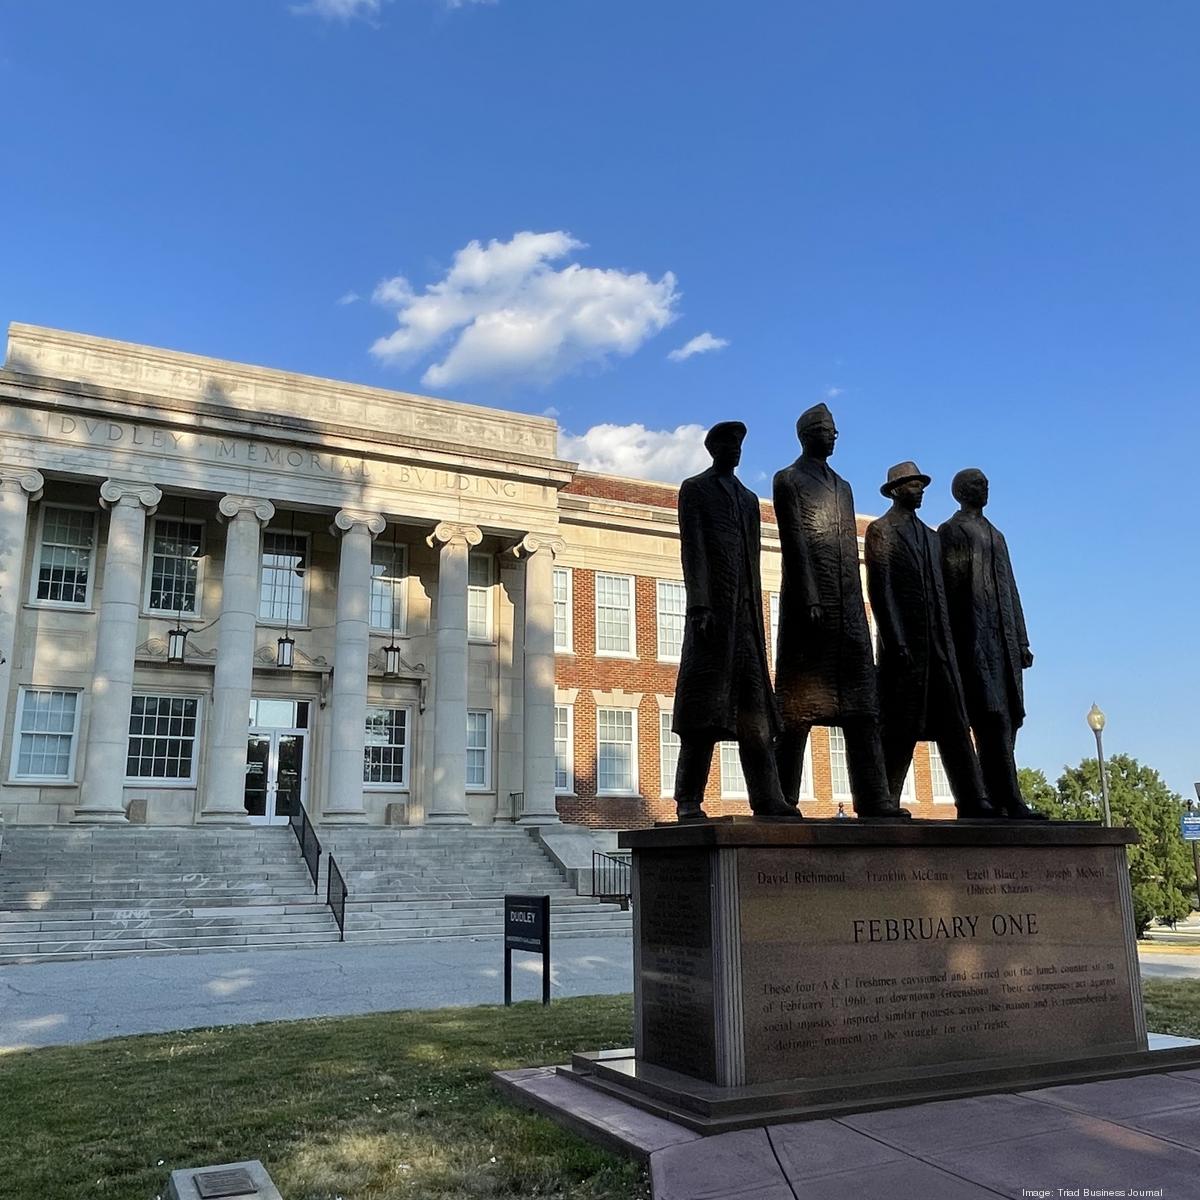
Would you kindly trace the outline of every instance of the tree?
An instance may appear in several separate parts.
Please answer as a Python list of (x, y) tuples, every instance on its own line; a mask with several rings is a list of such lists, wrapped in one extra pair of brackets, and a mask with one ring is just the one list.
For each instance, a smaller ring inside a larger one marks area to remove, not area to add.
[[(1138, 831), (1140, 843), (1127, 847), (1135, 920), (1139, 937), (1155, 917), (1165, 922), (1184, 918), (1192, 911), (1189, 896), (1197, 885), (1189, 851), (1180, 833), (1180, 817), (1187, 809), (1181, 797), (1170, 789), (1155, 770), (1126, 755), (1115, 755), (1106, 763), (1113, 825), (1127, 825)], [(1022, 770), (1021, 787), (1029, 802), (1055, 818), (1071, 820), (1100, 820), (1103, 810), (1098, 763), (1093, 757), (1065, 770), (1052, 791), (1041, 772)]]
[(1038, 811), (1052, 817), (1059, 816), (1057, 793), (1048, 781), (1043, 771), (1031, 768), (1019, 768), (1017, 773), (1021, 794), (1027, 804)]

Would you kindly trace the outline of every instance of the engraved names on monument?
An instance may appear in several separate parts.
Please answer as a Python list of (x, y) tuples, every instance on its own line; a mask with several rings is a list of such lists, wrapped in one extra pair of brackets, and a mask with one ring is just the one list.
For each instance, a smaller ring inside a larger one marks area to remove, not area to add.
[(960, 847), (954, 849), (809, 847), (802, 859), (782, 848), (745, 848), (738, 852), (746, 1083), (969, 1062), (1039, 1060), (1140, 1049), (1117, 876), (1124, 858), (1105, 846), (1075, 847), (1067, 857), (1059, 847)]

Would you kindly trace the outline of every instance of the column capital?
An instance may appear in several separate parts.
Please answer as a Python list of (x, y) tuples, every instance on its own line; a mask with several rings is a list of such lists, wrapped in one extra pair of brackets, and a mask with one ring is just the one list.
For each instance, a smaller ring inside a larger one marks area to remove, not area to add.
[(364, 525), (373, 540), (386, 530), (386, 519), (380, 512), (347, 508), (343, 508), (336, 513), (329, 529), (335, 538), (349, 532), (357, 525)]
[(275, 515), (275, 506), (271, 501), (263, 498), (229, 494), (222, 497), (218, 504), (219, 519), (227, 521), (235, 519), (242, 515), (250, 515), (257, 519), (261, 526), (265, 526)]
[(44, 485), (44, 479), (40, 471), (33, 468), (18, 465), (0, 464), (0, 486), (9, 487), (22, 490), (28, 494), (29, 501), (35, 501), (41, 498)]
[(162, 491), (154, 485), (145, 482), (108, 479), (100, 486), (100, 499), (102, 507), (108, 508), (122, 504), (127, 507), (140, 506), (146, 509), (148, 516), (153, 514), (162, 498)]
[(428, 546), (432, 548), (435, 543), (449, 544), (461, 541), (469, 547), (478, 545), (482, 540), (482, 532), (479, 527), (471, 524), (444, 521), (438, 523), (431, 534), (425, 539)]
[(531, 533), (526, 534), (523, 538), (512, 547), (512, 552), (517, 558), (530, 557), (543, 550), (547, 550), (552, 558), (557, 557), (565, 547), (565, 540), (556, 534)]

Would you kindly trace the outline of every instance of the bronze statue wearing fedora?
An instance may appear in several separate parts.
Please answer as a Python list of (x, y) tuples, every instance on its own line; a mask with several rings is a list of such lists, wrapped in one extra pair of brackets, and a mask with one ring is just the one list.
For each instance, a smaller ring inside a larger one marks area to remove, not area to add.
[(961, 509), (938, 528), (949, 618), (964, 687), (967, 711), (989, 799), (1006, 817), (1037, 820), (1045, 816), (1028, 807), (1020, 792), (1014, 756), (1015, 736), (1024, 719), (1023, 670), (1032, 666), (1033, 659), (1005, 537), (982, 512), (989, 499), (989, 481), (981, 469), (969, 468), (956, 473), (950, 488)]
[(992, 817), (1000, 815), (988, 800), (980, 766), (970, 738), (963, 690), (951, 632), (938, 535), (915, 515), (930, 480), (911, 460), (891, 467), (881, 493), (892, 501), (890, 510), (867, 527), (866, 560), (869, 599), (879, 630), (879, 678), (883, 751), (892, 796), (898, 799), (918, 740), (930, 739), (937, 743), (960, 817)]
[(782, 550), (782, 577), (776, 669), (776, 696), (783, 724), (775, 753), (784, 797), (792, 805), (798, 804), (806, 743), (813, 725), (840, 726), (844, 733), (853, 804), (858, 816), (909, 817), (889, 792), (879, 732), (879, 703), (869, 629), (862, 593), (855, 508), (850, 485), (827, 464), (839, 435), (830, 409), (823, 402), (803, 412), (795, 425), (803, 454), (774, 476), (773, 499)]
[(675, 798), (679, 820), (703, 819), (703, 795), (717, 741), (736, 739), (754, 815), (798, 819), (799, 812), (783, 800), (771, 745), (779, 727), (767, 661), (760, 574), (760, 501), (734, 477), (747, 427), (736, 420), (714, 425), (704, 440), (714, 465), (682, 483), (677, 501), (687, 610), (671, 727), (681, 740), (675, 784)]

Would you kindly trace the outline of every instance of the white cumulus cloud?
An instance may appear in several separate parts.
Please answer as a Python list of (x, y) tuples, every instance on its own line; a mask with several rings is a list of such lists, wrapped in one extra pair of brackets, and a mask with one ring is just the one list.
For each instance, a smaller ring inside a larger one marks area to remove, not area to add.
[(383, 280), (374, 291), (374, 302), (395, 310), (398, 329), (373, 343), (371, 353), (385, 363), (409, 363), (434, 354), (440, 356), (423, 373), (422, 382), (431, 387), (449, 387), (470, 379), (491, 378), (547, 383), (580, 367), (630, 355), (677, 317), (678, 294), (674, 275), (667, 271), (657, 282), (642, 272), (586, 267), (571, 261), (557, 268), (551, 265), (587, 247), (564, 231), (536, 233), (525, 230), (506, 241), (472, 242), (456, 252), (446, 276), (418, 293), (403, 275)]
[(667, 356), (670, 361), (681, 362), (695, 355), (720, 350), (730, 345), (728, 339), (716, 337), (709, 331), (705, 331), (690, 340), (682, 346), (669, 352)]
[(346, 21), (358, 18), (368, 20), (376, 17), (380, 14), (382, 0), (307, 0), (307, 2), (292, 6), (292, 12), (299, 14), (308, 14), (331, 20)]
[(356, 303), (360, 298), (359, 294), (353, 291), (348, 291), (338, 298), (336, 302), (339, 306), (347, 306)]
[(560, 429), (558, 448), (561, 457), (577, 462), (586, 470), (676, 483), (707, 468), (712, 462), (703, 445), (706, 428), (698, 424), (681, 425), (672, 430), (651, 430), (639, 423), (624, 425), (602, 423), (591, 427), (580, 436)]

